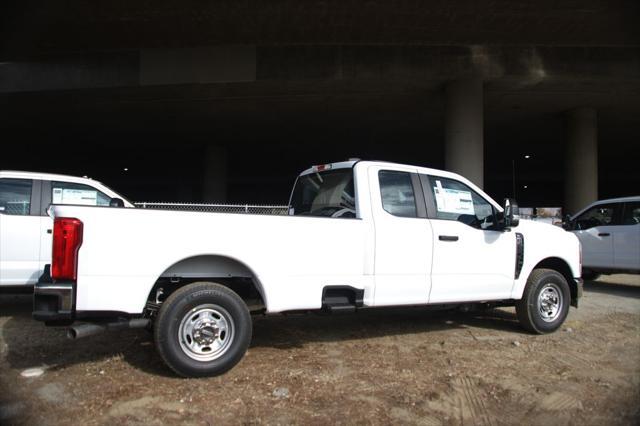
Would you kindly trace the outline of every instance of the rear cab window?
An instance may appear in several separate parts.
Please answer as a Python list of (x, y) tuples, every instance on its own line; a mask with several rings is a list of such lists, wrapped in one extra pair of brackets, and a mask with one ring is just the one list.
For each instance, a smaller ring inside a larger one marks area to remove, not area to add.
[(344, 168), (312, 173), (300, 176), (296, 183), (291, 199), (289, 215), (306, 216), (336, 218), (356, 218), (355, 192), (352, 168)]
[(24, 179), (2, 178), (0, 181), (0, 214), (15, 215), (30, 215), (33, 181), (29, 179)]
[(55, 182), (51, 182), (51, 203), (54, 204), (77, 205), (100, 206), (109, 206), (111, 198), (95, 188), (88, 185), (68, 182)]

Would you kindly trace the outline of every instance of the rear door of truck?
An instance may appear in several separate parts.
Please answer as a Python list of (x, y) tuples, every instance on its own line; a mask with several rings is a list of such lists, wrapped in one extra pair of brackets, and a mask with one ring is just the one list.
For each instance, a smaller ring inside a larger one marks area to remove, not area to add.
[(429, 297), (433, 239), (431, 226), (427, 218), (425, 201), (416, 170), (409, 167), (404, 168), (394, 165), (393, 167), (371, 166), (368, 171), (372, 209), (375, 226), (375, 291), (374, 306), (426, 304)]

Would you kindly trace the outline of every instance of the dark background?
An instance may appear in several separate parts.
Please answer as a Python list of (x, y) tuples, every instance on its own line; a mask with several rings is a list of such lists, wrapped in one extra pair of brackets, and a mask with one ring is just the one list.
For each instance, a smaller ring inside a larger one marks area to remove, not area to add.
[[(345, 1), (99, 2), (69, 1), (59, 2), (32, 1), (4, 2), (0, 10), (0, 169), (40, 171), (92, 176), (135, 201), (201, 201), (206, 167), (206, 146), (213, 145), (227, 149), (227, 202), (286, 203), (295, 175), (310, 165), (356, 157), (444, 168), (444, 85), (451, 80), (480, 72), (484, 77), (485, 137), (485, 190), (498, 200), (512, 195), (512, 163), (515, 159), (518, 200), (521, 205), (554, 206), (563, 205), (565, 112), (580, 105), (596, 108), (598, 115), (599, 198), (640, 194), (639, 148), (640, 78), (639, 7), (635, 1)], [(193, 61), (195, 69), (250, 76), (244, 81), (217, 81), (206, 74), (185, 82), (171, 73), (171, 61), (159, 62), (176, 79), (173, 83), (144, 83), (146, 52), (187, 52), (205, 46), (248, 47), (255, 61), (248, 66)]]

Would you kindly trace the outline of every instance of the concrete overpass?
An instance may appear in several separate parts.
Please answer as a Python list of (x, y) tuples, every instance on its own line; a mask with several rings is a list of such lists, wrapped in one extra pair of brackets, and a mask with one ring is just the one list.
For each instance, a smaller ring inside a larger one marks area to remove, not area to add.
[(457, 171), (479, 183), (497, 199), (515, 194), (522, 205), (562, 205), (570, 212), (597, 198), (639, 193), (640, 173), (637, 168), (640, 130), (640, 33), (635, 25), (640, 9), (633, 1), (507, 1), (279, 2), (153, 3), (110, 2), (101, 6), (73, 0), (60, 7), (48, 2), (15, 2), (1, 6), (0, 123), (4, 152), (0, 159), (0, 168), (22, 168), (93, 175), (134, 198), (195, 201), (284, 202), (295, 173), (313, 163), (356, 157), (406, 162)]

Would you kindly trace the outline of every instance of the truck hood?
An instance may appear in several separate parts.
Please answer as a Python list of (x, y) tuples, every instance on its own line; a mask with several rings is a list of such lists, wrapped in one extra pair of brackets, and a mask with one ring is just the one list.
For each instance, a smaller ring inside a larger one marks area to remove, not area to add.
[(565, 230), (559, 226), (553, 225), (546, 223), (521, 218), (519, 226), (513, 228), (514, 232), (522, 233), (526, 240), (533, 242), (535, 241), (538, 246), (545, 247), (551, 251), (564, 250), (574, 250), (579, 253), (580, 247), (580, 243), (577, 237), (574, 233)]
[(520, 219), (520, 223), (517, 227), (513, 228), (516, 232), (528, 233), (540, 233), (542, 234), (561, 238), (561, 235), (570, 234), (562, 228), (558, 226), (542, 222), (530, 220), (531, 219)]

